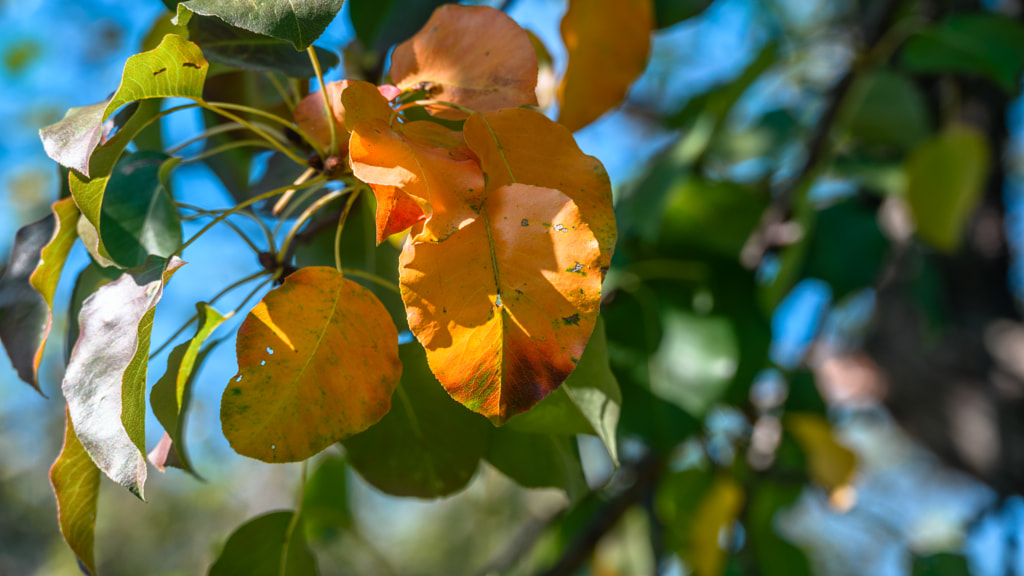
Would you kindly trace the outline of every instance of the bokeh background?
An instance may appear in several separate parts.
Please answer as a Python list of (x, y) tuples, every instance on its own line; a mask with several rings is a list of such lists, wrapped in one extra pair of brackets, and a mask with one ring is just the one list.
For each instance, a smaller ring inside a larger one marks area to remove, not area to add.
[[(738, 226), (744, 238), (760, 214), (737, 204), (687, 206), (687, 190), (713, 182), (778, 183), (792, 177), (802, 161), (802, 144), (827, 104), (828, 93), (857, 55), (857, 27), (867, 8), (855, 0), (715, 0), (700, 14), (655, 33), (650, 64), (623, 106), (576, 134), (582, 150), (601, 159), (611, 176), (625, 237), (642, 247), (645, 239), (662, 238), (662, 226), (686, 226), (702, 209), (720, 221), (694, 225), (693, 236)], [(1024, 575), (1024, 503), (979, 480), (938, 449), (913, 439), (885, 405), (888, 386), (868, 341), (881, 301), (877, 291), (888, 265), (909, 265), (879, 255), (862, 286), (804, 274), (774, 297), (778, 305), (769, 307), (769, 355), (752, 380), (750, 405), (772, 406), (801, 377), (814, 378), (840, 442), (858, 456), (856, 479), (840, 497), (809, 486), (770, 525), (806, 553), (816, 574), (958, 574), (962, 572), (927, 572), (915, 558), (947, 553), (964, 556), (971, 575)], [(58, 191), (58, 171), (43, 151), (36, 131), (60, 118), (67, 108), (100, 101), (116, 88), (125, 62), (166, 8), (157, 0), (8, 0), (0, 3), (0, 253), (8, 253), (17, 227), (45, 216)], [(97, 543), (101, 574), (202, 574), (234, 527), (264, 511), (293, 506), (299, 465), (266, 466), (234, 454), (219, 431), (219, 396), (236, 369), (231, 338), (212, 354), (200, 374), (190, 426), (193, 460), (206, 480), (202, 483), (175, 470), (152, 477), (146, 505), (108, 482), (102, 488)], [(382, 494), (351, 472), (343, 473), (352, 522), (357, 528), (315, 540), (323, 574), (476, 574), (509, 564), (513, 573), (529, 573), (531, 564), (498, 561), (521, 541), (531, 542), (567, 503), (560, 490), (523, 490), (485, 464), (467, 490), (438, 502), (394, 498)], [(77, 574), (77, 565), (58, 534), (47, 469), (59, 451), (64, 424), (60, 386), (65, 343), (56, 335), (46, 355), (41, 380), (46, 400), (19, 381), (5, 358), (0, 361), (0, 576)], [(730, 290), (719, 286), (683, 288), (688, 308), (663, 328), (651, 368), (669, 382), (718, 391), (747, 353), (742, 329), (706, 311)], [(823, 228), (835, 234), (823, 261), (856, 268), (865, 253), (841, 247), (875, 241), (858, 226), (878, 229), (888, 211), (900, 209), (878, 188), (899, 187), (899, 163), (867, 165), (861, 171), (832, 168), (815, 180), (808, 198), (817, 209), (854, 202), (866, 216), (852, 224), (841, 209)], [(226, 228), (214, 230), (192, 251), (158, 309), (152, 342), (163, 343), (194, 310), (194, 303), (260, 268), (251, 252)], [(595, 574), (687, 574), (684, 562), (660, 558), (651, 544), (656, 527), (643, 515), (626, 515), (619, 528), (603, 541), (589, 569)], [(1018, 74), (1005, 119), (1004, 179), (1005, 231), (1015, 255), (1024, 240), (1024, 111)], [(737, 455), (737, 438), (772, 437), (771, 421), (714, 399), (704, 419), (704, 457), (719, 462), (752, 454)], [(542, 41), (552, 56), (556, 75), (567, 63), (558, 28), (565, 0), (515, 0), (504, 8)], [(213, 207), (230, 206), (231, 199), (204, 165), (194, 163), (176, 172), (175, 193), (184, 202)], [(578, 443), (589, 482), (600, 487), (613, 472), (600, 444), (582, 437)], [(201, 130), (201, 117), (192, 110), (164, 119), (165, 142), (179, 143)], [(340, 52), (355, 39), (346, 9), (316, 44)], [(769, 290), (785, 270), (785, 250), (771, 250), (755, 273), (758, 289)], [(654, 275), (699, 276), (700, 252), (684, 252), (677, 261), (656, 265)], [(712, 143), (703, 142), (716, 93), (738, 86)], [(978, 454), (997, 442), (967, 416), (965, 451)], [(1010, 320), (1003, 341), (1011, 358), (1024, 357), (1024, 337)], [(1020, 18), (1019, 2), (988, 0), (977, 8)], [(778, 53), (748, 82), (736, 83), (770, 44)], [(1015, 297), (1024, 289), (1024, 271), (1015, 258), (1006, 282)], [(643, 257), (611, 274), (623, 293)], [(89, 257), (77, 245), (66, 269), (76, 273)], [(150, 383), (162, 374), (166, 353), (150, 361)], [(61, 282), (57, 301), (68, 302), (75, 274)], [(692, 455), (683, 446), (672, 465), (683, 471)], [(160, 438), (160, 426), (151, 415), (148, 424), (150, 446)], [(683, 218), (663, 224), (667, 204), (682, 210)], [(993, 457), (1003, 462), (1014, 446), (1001, 446)], [(67, 314), (58, 313), (54, 334), (61, 335)], [(743, 548), (743, 535), (735, 536), (723, 546)], [(224, 310), (240, 305), (235, 293), (224, 300)], [(924, 395), (940, 397), (948, 392), (937, 384)], [(895, 242), (883, 237), (879, 251), (887, 254)], [(645, 449), (626, 438), (625, 453)], [(877, 113), (885, 130), (888, 100)], [(187, 221), (186, 238), (199, 228)], [(338, 68), (327, 79), (347, 77)]]

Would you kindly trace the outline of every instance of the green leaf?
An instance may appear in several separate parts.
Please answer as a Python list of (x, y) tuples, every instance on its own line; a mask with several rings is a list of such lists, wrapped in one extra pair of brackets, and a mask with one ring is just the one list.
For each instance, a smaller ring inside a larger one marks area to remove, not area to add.
[[(203, 345), (215, 329), (228, 318), (207, 304), (201, 302), (196, 304), (198, 318), (199, 322), (196, 333), (190, 340), (175, 347), (169, 355), (167, 369), (165, 373), (152, 388), (150, 401), (154, 414), (167, 433), (176, 456), (176, 463), (184, 470), (198, 477), (187, 453), (185, 438), (185, 432), (188, 410), (192, 393), (192, 386), (199, 367), (207, 354), (212, 350), (212, 345), (203, 349)], [(162, 468), (162, 463), (156, 466)]]
[(727, 560), (726, 553), (719, 544), (722, 532), (730, 529), (740, 513), (745, 499), (745, 494), (741, 486), (731, 476), (714, 476), (711, 472), (701, 469), (688, 469), (671, 475), (664, 479), (659, 486), (656, 498), (656, 509), (659, 517), (666, 527), (668, 545), (688, 566), (696, 576), (718, 576), (722, 574)]
[(216, 561), (210, 568), (207, 576), (314, 576), (319, 574), (316, 558), (308, 546), (301, 525), (301, 519), (293, 527), (292, 522), (294, 514), (291, 510), (268, 513), (250, 520), (238, 528), (229, 538)]
[(181, 160), (156, 152), (137, 152), (121, 159), (107, 181), (103, 196), (99, 232), (102, 242), (112, 261), (122, 268), (132, 268), (142, 265), (148, 256), (170, 257), (181, 246), (182, 234), (180, 219), (172, 197), (161, 176), (165, 163), (176, 163)]
[(902, 52), (902, 64), (914, 72), (927, 74), (956, 73), (987, 77), (1007, 92), (1014, 94), (1020, 90), (1021, 73), (1024, 68), (1024, 26), (1008, 18), (992, 14), (975, 13), (954, 16), (908, 40)]
[(577, 502), (589, 491), (574, 438), (560, 435), (524, 433), (503, 427), (493, 430), (485, 457), (493, 466), (520, 485), (529, 488), (553, 487), (565, 490), (572, 502)]
[(746, 516), (746, 525), (760, 574), (767, 576), (809, 576), (813, 573), (806, 555), (798, 548), (780, 536), (777, 531), (776, 517), (780, 511), (794, 503), (803, 489), (799, 484), (783, 485), (767, 482), (759, 483), (751, 496)]
[(840, 202), (819, 212), (808, 242), (808, 248), (802, 276), (824, 280), (833, 288), (833, 301), (840, 301), (848, 295), (873, 285), (877, 279), (888, 252), (889, 242), (880, 229), (875, 211), (864, 206), (860, 200), (856, 198)]
[(186, 11), (205, 16), (214, 16), (231, 25), (251, 32), (291, 42), (295, 49), (300, 51), (305, 50), (319, 37), (333, 20), (342, 7), (343, 0), (306, 0), (299, 2), (292, 0), (260, 0), (259, 5), (252, 2), (240, 2), (236, 0), (189, 0), (178, 5), (176, 23), (180, 25), (189, 18)]
[(350, 16), (357, 38), (367, 48), (383, 54), (392, 46), (405, 40), (417, 32), (426, 22), (437, 7), (450, 2), (450, 0), (349, 0)]
[(880, 69), (859, 78), (851, 89), (840, 112), (840, 123), (861, 143), (869, 146), (892, 147), (904, 152), (926, 139), (931, 131), (928, 104), (920, 90), (908, 77), (890, 70)]
[(349, 468), (344, 458), (331, 454), (321, 462), (306, 484), (303, 503), (303, 516), (307, 535), (313, 540), (321, 540), (351, 528), (354, 520), (349, 504), (348, 483), (347, 474)]
[(343, 441), (351, 465), (366, 481), (381, 490), (392, 495), (434, 498), (451, 494), (465, 487), (473, 476), (484, 453), (492, 427), (486, 419), (470, 411), (452, 399), (429, 370), (423, 348), (417, 342), (399, 347), (399, 352), (403, 367), (402, 380), (393, 398), (391, 411), (378, 423), (366, 431)]
[[(64, 260), (74, 240), (72, 225), (69, 239), (70, 214), (78, 215), (72, 201), (69, 212), (67, 202), (54, 204), (54, 214), (22, 227), (17, 233), (11, 255), (0, 281), (0, 338), (20, 378), (41, 393), (38, 381), (38, 371), (52, 319), (52, 299)], [(31, 279), (42, 268), (42, 273), (38, 278), (46, 293), (41, 293), (32, 283)], [(44, 267), (44, 257), (50, 258)]]
[(663, 29), (701, 14), (711, 5), (713, 0), (653, 0), (655, 21), (657, 29)]
[(967, 223), (982, 196), (989, 170), (991, 156), (986, 138), (978, 129), (963, 124), (948, 128), (934, 138), (922, 144), (910, 154), (906, 166), (908, 182), (907, 199), (916, 223), (919, 237), (940, 251), (953, 252), (959, 247)]
[[(231, 67), (258, 71), (279, 72), (292, 77), (306, 79), (316, 76), (308, 54), (296, 50), (289, 42), (229, 25), (219, 18), (199, 16), (192, 16), (188, 21), (189, 39), (200, 46), (205, 56), (210, 62)], [(338, 65), (340, 61), (335, 53), (316, 47), (317, 58), (325, 71)]]
[(512, 418), (506, 425), (510, 429), (525, 432), (562, 435), (591, 434), (600, 437), (613, 461), (618, 466), (618, 454), (616, 434), (622, 402), (622, 395), (617, 381), (609, 366), (607, 342), (603, 320), (599, 317), (593, 334), (574, 371), (560, 387), (528, 412)]
[[(127, 104), (140, 100), (167, 97), (184, 97), (198, 100), (202, 98), (202, 91), (209, 65), (196, 45), (176, 34), (168, 34), (156, 49), (130, 57), (126, 62), (120, 87), (107, 101), (84, 107), (70, 109), (61, 122), (40, 129), (40, 136), (48, 156), (62, 165), (72, 168), (88, 179), (92, 175), (90, 158), (102, 139), (103, 123), (117, 110)], [(84, 214), (95, 224), (88, 209), (80, 204)]]
[(43, 297), (48, 309), (49, 319), (47, 327), (47, 336), (52, 323), (53, 299), (69, 253), (77, 237), (77, 223), (80, 218), (80, 213), (72, 198), (68, 196), (63, 198), (52, 205), (52, 210), (55, 218), (56, 226), (52, 239), (42, 250), (40, 263), (30, 277), (30, 283)]
[(79, 441), (72, 424), (71, 419), (66, 410), (66, 425), (64, 445), (60, 454), (50, 470), (50, 481), (56, 496), (60, 531), (66, 542), (90, 574), (96, 574), (94, 554), (95, 527), (100, 477), (99, 471)]
[(114, 481), (124, 486), (141, 499), (147, 472), (145, 457), (145, 394), (149, 344), (155, 307), (162, 295), (164, 285), (183, 262), (174, 256), (171, 260), (151, 259), (147, 265), (100, 288), (83, 304), (79, 317), (80, 333), (66, 370), (62, 388), (75, 429), (82, 444), (99, 468)]
[(711, 253), (737, 259), (743, 246), (760, 221), (763, 211), (767, 205), (767, 197), (753, 189), (728, 181), (713, 181), (682, 172), (670, 187), (662, 216), (660, 242), (679, 248), (698, 248)]
[(926, 556), (916, 556), (913, 561), (912, 576), (970, 576), (971, 573), (967, 559), (964, 555), (949, 553), (938, 553)]

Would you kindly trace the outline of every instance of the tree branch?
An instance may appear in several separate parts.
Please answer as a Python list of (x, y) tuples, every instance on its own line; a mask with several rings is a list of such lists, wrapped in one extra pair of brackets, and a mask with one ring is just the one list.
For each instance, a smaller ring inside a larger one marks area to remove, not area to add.
[(629, 468), (632, 472), (635, 479), (632, 484), (614, 497), (596, 513), (584, 529), (572, 541), (556, 564), (544, 572), (539, 576), (570, 576), (576, 573), (577, 569), (587, 560), (602, 537), (610, 531), (630, 508), (639, 503), (655, 489), (657, 481), (663, 472), (665, 464), (660, 455), (650, 452)]
[(823, 161), (831, 154), (830, 137), (839, 112), (852, 85), (863, 69), (867, 68), (864, 62), (883, 38), (899, 4), (899, 0), (877, 0), (867, 15), (861, 28), (861, 35), (863, 39), (863, 49), (850, 68), (832, 88), (826, 98), (825, 109), (813, 128), (807, 141), (805, 159), (797, 175), (776, 193), (771, 204), (765, 211), (758, 226), (745, 243), (740, 255), (741, 263), (749, 269), (757, 268), (765, 256), (776, 244), (777, 232), (790, 216), (793, 204), (799, 194), (806, 194)]

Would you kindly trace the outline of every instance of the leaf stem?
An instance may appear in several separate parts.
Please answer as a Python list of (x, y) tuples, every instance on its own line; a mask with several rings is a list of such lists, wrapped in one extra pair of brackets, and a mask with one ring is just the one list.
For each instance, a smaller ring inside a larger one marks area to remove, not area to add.
[(193, 137), (185, 140), (174, 146), (165, 150), (166, 154), (173, 156), (190, 145), (216, 135), (232, 131), (247, 129), (243, 125), (232, 122), (228, 123), (222, 124), (207, 129)]
[[(256, 273), (241, 279), (231, 284), (223, 289), (208, 301), (208, 305), (213, 305), (221, 298), (236, 288), (250, 282), (267, 273), (264, 269)], [(149, 359), (152, 360), (170, 345), (179, 336), (198, 318), (198, 312), (196, 312), (166, 341), (150, 354)]]
[(267, 76), (275, 88), (281, 96), (286, 105), (290, 111), (294, 111), (297, 104), (291, 97), (278, 79), (273, 71), (266, 72)]
[(326, 85), (324, 81), (321, 67), (314, 48), (311, 44), (307, 49), (307, 52), (314, 69), (316, 77), (321, 85), (321, 93), (328, 119), (328, 125), (330, 133), (330, 147), (327, 152), (329, 156), (335, 156), (338, 152), (338, 142), (337, 131), (335, 125), (335, 117), (332, 104), (328, 95)]
[(351, 194), (339, 218), (335, 236), (334, 247), (335, 267), (340, 273), (344, 274), (341, 263), (340, 252), (340, 243), (344, 226), (355, 200), (359, 197), (362, 188), (358, 186)]
[(320, 190), (322, 186), (312, 187), (305, 190), (293, 201), (289, 203), (278, 217), (278, 222), (275, 224), (273, 233), (276, 238), (284, 224), (292, 215), (305, 202), (314, 194)]
[(331, 192), (319, 198), (302, 212), (287, 234), (282, 243), (281, 248), (277, 255), (277, 259), (279, 263), (283, 263), (288, 256), (290, 246), (295, 236), (306, 221), (325, 205), (352, 190), (351, 187)]
[[(289, 202), (295, 192), (295, 188), (284, 193), (272, 209), (271, 212), (274, 216), (278, 216)], [(298, 186), (306, 181), (315, 174), (316, 171), (311, 167), (310, 167), (301, 174), (297, 179), (293, 181), (293, 185)]]
[(207, 150), (187, 159), (183, 160), (179, 165), (185, 165), (201, 161), (221, 153), (238, 148), (251, 146), (255, 147), (274, 148), (274, 146), (270, 145), (262, 139), (250, 139), (248, 140), (241, 140), (224, 144)]
[(267, 141), (273, 147), (300, 165), (307, 166), (309, 161), (300, 157), (278, 140), (272, 137), (265, 131), (239, 116), (228, 110), (235, 110), (260, 115), (284, 124), (298, 133), (303, 134), (294, 125), (275, 115), (251, 107), (226, 103), (216, 102), (212, 103), (201, 100), (196, 101), (203, 108), (215, 113), (244, 126)]
[(282, 546), (279, 568), (279, 576), (286, 576), (287, 572), (287, 563), (292, 539), (300, 519), (303, 509), (307, 476), (308, 460), (304, 460), (301, 467), (300, 484), (300, 488), (298, 500), (295, 510), (287, 528)]
[[(236, 213), (251, 205), (284, 193), (290, 189), (296, 187), (292, 184), (275, 189), (249, 199), (224, 212), (217, 217), (186, 242), (177, 250), (176, 254), (180, 256), (184, 250), (211, 228), (232, 214)], [(303, 187), (318, 185), (326, 180), (323, 176), (319, 176), (301, 185)]]

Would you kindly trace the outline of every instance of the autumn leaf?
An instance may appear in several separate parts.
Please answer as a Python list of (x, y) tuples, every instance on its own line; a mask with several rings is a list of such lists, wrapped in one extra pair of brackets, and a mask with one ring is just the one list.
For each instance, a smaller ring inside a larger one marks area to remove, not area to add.
[(488, 190), (492, 191), (513, 183), (519, 183), (559, 190), (576, 203), (582, 218), (597, 238), (601, 249), (601, 268), (609, 268), (616, 241), (616, 227), (612, 203), (611, 184), (600, 160), (582, 153), (569, 130), (538, 112), (524, 109), (510, 109), (470, 116), (465, 125), (465, 139), (470, 149), (478, 156), (487, 181)]
[(80, 334), (70, 358), (62, 385), (71, 418), (80, 441), (99, 468), (111, 479), (124, 486), (141, 499), (147, 472), (145, 458), (145, 394), (149, 345), (155, 308), (162, 296), (164, 285), (183, 262), (175, 256), (169, 260), (151, 259), (146, 266), (101, 287), (85, 301), (80, 314)]
[(600, 250), (596, 239), (574, 203), (564, 194), (556, 190), (512, 183), (491, 193), (478, 215), (442, 242), (428, 242), (417, 236), (405, 246), (400, 263), (401, 288), (411, 330), (425, 347), (431, 369), (452, 397), (500, 425), (512, 416), (529, 409), (559, 386), (574, 369), (595, 326), (601, 290)]
[(484, 195), (484, 178), (476, 159), (466, 146), (460, 134), (431, 122), (417, 121), (399, 125), (393, 130), (384, 119), (370, 119), (357, 124), (350, 140), (350, 154), (354, 175), (372, 186), (378, 201), (378, 244), (389, 235), (404, 230), (426, 215), (422, 240), (436, 242), (444, 239), (477, 217), (476, 211)]
[(98, 469), (79, 441), (72, 424), (70, 416), (66, 411), (66, 425), (64, 445), (60, 454), (50, 469), (50, 480), (57, 500), (58, 518), (61, 533), (69, 547), (90, 574), (96, 574), (94, 554), (95, 527), (100, 476)]
[(372, 293), (328, 267), (305, 267), (287, 277), (283, 285), (267, 294), (245, 319), (237, 336), (238, 375), (228, 384), (222, 399), (221, 418), (224, 433), (232, 447), (240, 454), (268, 462), (293, 462), (307, 459), (342, 438), (361, 432), (382, 418), (390, 408), (390, 399), (402, 372), (397, 350), (397, 331), (385, 308)]
[(793, 413), (787, 415), (784, 421), (785, 427), (801, 447), (806, 455), (808, 472), (812, 480), (827, 490), (832, 491), (849, 484), (852, 480), (856, 472), (857, 459), (855, 454), (836, 440), (833, 434), (832, 428), (827, 419), (820, 415), (812, 414)]
[(560, 29), (570, 59), (559, 90), (559, 121), (573, 131), (584, 127), (623, 101), (629, 88), (646, 67), (650, 48), (650, 38), (654, 23), (652, 0), (571, 0)]
[[(338, 146), (337, 154), (343, 156), (347, 153), (349, 132), (354, 124), (366, 117), (380, 117), (387, 118), (392, 112), (387, 100), (395, 95), (394, 87), (386, 85), (378, 88), (367, 82), (347, 80), (326, 83), (326, 93), (332, 107), (334, 124)], [(328, 150), (331, 143), (330, 127), (324, 100), (324, 91), (321, 90), (308, 95), (299, 102), (293, 113), (296, 124), (306, 132), (321, 149)], [(349, 107), (345, 105), (343, 98), (344, 92), (351, 92)], [(349, 109), (354, 111), (349, 119), (345, 111)], [(375, 97), (366, 93), (371, 92)]]
[[(444, 5), (439, 7), (418, 33), (395, 49), (392, 56), (391, 77), (394, 84), (406, 91), (424, 91), (429, 98), (458, 104), (477, 111), (488, 111), (527, 105), (537, 105), (535, 91), (538, 74), (537, 58), (527, 33), (513, 20), (499, 10), (483, 6)], [(458, 118), (466, 115), (449, 108), (438, 107), (430, 111), (442, 117)]]

